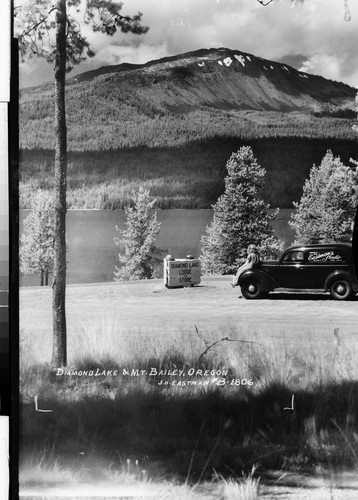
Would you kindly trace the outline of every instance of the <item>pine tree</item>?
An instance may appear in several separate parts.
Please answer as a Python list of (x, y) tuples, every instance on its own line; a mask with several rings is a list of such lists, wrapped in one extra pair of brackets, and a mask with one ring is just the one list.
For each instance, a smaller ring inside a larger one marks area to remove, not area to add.
[(114, 274), (116, 281), (121, 280), (128, 280), (149, 279), (154, 277), (154, 269), (153, 267), (155, 248), (154, 244), (156, 236), (159, 232), (160, 228), (160, 224), (157, 220), (157, 211), (153, 212), (153, 207), (156, 200), (151, 198), (148, 190), (140, 188), (138, 192), (132, 192), (132, 198), (133, 206), (129, 206), (125, 208), (126, 221), (125, 223), (126, 229), (122, 230), (116, 226), (116, 230), (120, 235), (115, 240), (116, 245), (124, 249), (124, 253), (119, 253), (119, 262), (123, 264), (121, 267), (116, 267)]
[[(355, 264), (355, 275), (358, 280), (358, 203), (356, 203), (356, 210), (354, 220), (352, 226), (352, 245), (353, 253)], [(353, 130), (358, 133), (358, 115), (357, 117), (357, 123), (353, 126)], [(358, 92), (355, 99), (356, 110), (358, 113)], [(358, 168), (358, 161), (350, 158), (350, 162), (351, 162)]]
[(257, 162), (253, 155), (251, 147), (243, 147), (230, 157), (226, 166), (228, 173), (225, 179), (225, 192), (213, 206), (214, 213), (212, 223), (207, 228), (206, 234), (202, 238), (202, 254), (201, 258), (204, 271), (208, 273), (218, 273), (223, 274), (235, 272), (246, 249), (249, 244), (265, 245), (267, 238), (271, 238), (271, 243), (276, 243), (271, 226), (271, 222), (277, 212), (268, 213), (269, 206), (260, 198), (260, 192), (263, 186), (265, 171)]
[(52, 366), (62, 366), (67, 364), (67, 334), (65, 304), (66, 288), (66, 214), (67, 151), (66, 104), (65, 100), (66, 72), (86, 59), (95, 55), (87, 39), (82, 35), (80, 22), (76, 18), (82, 9), (84, 23), (92, 26), (92, 30), (112, 36), (119, 30), (124, 33), (144, 34), (149, 28), (141, 25), (141, 12), (132, 17), (121, 14), (123, 3), (110, 0), (34, 0), (34, 2), (16, 7), (14, 17), (20, 52), (23, 59), (27, 53), (31, 57), (35, 55), (46, 58), (49, 63), (54, 64), (55, 98), (54, 97), (55, 151), (54, 174), (55, 180), (55, 253), (52, 289), (53, 343)]
[(55, 252), (54, 247), (55, 232), (54, 229), (54, 197), (47, 192), (39, 191), (34, 198), (31, 204), (31, 210), (24, 222), (24, 231), (20, 241), (20, 249), (19, 253), (20, 267), (20, 272), (27, 274), (39, 274), (41, 278), (41, 286), (48, 285), (49, 274), (53, 271), (54, 259)]
[[(355, 109), (358, 113), (358, 91), (355, 98)], [(353, 130), (358, 133), (358, 123), (355, 123), (352, 127)], [(358, 120), (358, 115), (357, 118)]]
[(298, 212), (293, 215), (290, 224), (296, 233), (296, 242), (300, 244), (338, 242), (350, 242), (352, 235), (352, 222), (355, 214), (358, 198), (357, 194), (358, 184), (358, 174), (356, 169), (344, 165), (338, 157), (334, 157), (331, 151), (328, 151), (319, 166), (313, 166), (303, 188), (303, 194), (299, 203), (293, 203)]

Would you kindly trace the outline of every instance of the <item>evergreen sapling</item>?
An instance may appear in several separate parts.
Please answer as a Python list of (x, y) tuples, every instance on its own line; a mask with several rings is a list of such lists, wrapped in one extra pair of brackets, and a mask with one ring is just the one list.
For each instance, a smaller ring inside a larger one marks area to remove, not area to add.
[(20, 259), (20, 272), (24, 274), (39, 274), (41, 277), (41, 286), (48, 285), (49, 275), (53, 270), (55, 252), (54, 247), (55, 234), (54, 217), (54, 195), (44, 191), (39, 191), (33, 199), (30, 212), (24, 222), (24, 231), (21, 237), (20, 242), (19, 261)]
[(151, 198), (148, 190), (141, 188), (136, 192), (132, 191), (132, 196), (133, 206), (127, 206), (125, 209), (126, 220), (125, 224), (126, 228), (122, 230), (116, 226), (116, 230), (120, 235), (114, 239), (117, 246), (124, 250), (124, 253), (119, 252), (119, 262), (123, 265), (115, 268), (114, 277), (116, 281), (123, 280), (150, 279), (154, 277), (154, 269), (153, 264), (156, 260), (153, 255), (155, 251), (154, 243), (157, 235), (160, 229), (160, 224), (157, 220), (157, 212), (152, 210), (156, 200)]

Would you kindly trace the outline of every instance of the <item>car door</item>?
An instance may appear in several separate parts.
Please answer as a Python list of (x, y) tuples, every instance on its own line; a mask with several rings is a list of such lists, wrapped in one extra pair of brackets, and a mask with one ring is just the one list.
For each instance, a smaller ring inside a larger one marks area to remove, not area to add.
[(306, 288), (317, 289), (324, 289), (327, 277), (336, 270), (347, 270), (348, 266), (342, 253), (334, 249), (325, 249), (313, 250), (314, 249), (307, 251), (307, 261), (304, 272), (306, 284), (307, 282)]
[(283, 258), (279, 266), (275, 270), (275, 274), (274, 278), (281, 288), (289, 288), (293, 289), (308, 288), (305, 284), (304, 273), (306, 257), (305, 252), (298, 250), (293, 250), (286, 253)]

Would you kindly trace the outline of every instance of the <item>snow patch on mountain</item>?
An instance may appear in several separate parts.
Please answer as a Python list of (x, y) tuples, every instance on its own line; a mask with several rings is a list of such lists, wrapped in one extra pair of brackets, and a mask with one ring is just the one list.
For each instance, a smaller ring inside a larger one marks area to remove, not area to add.
[(307, 78), (309, 77), (305, 74), (300, 74), (298, 75), (302, 78)]
[(221, 60), (220, 61), (219, 59), (218, 64), (222, 66), (223, 64)]
[(263, 67), (266, 72), (267, 70), (267, 69), (264, 65)]
[(246, 59), (250, 61), (251, 63), (251, 59), (250, 56), (246, 56)]
[(233, 60), (229, 57), (228, 57), (223, 60), (224, 64), (228, 67), (231, 65), (232, 61)]
[(199, 65), (197, 66), (201, 67), (205, 66), (205, 62), (202, 62), (197, 64)]
[(273, 71), (274, 69), (274, 68), (271, 64), (270, 67)]
[(283, 69), (289, 72), (290, 73), (289, 69), (285, 66), (283, 66)]
[(243, 66), (245, 67), (245, 58), (241, 55), (239, 55), (235, 54), (234, 56), (238, 62), (240, 62), (242, 65)]

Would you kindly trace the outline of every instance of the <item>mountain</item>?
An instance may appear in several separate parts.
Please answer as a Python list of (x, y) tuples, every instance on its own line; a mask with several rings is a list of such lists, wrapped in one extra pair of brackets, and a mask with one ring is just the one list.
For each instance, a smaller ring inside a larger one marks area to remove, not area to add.
[[(319, 163), (329, 148), (345, 162), (357, 157), (357, 136), (351, 128), (357, 117), (354, 105), (356, 90), (348, 85), (298, 71), (288, 65), (266, 60), (240, 51), (221, 48), (202, 50), (165, 58), (139, 65), (124, 64), (100, 68), (68, 79), (66, 93), (69, 160), (68, 177), (68, 200), (70, 208), (123, 208), (131, 196), (131, 191), (140, 185), (150, 190), (160, 208), (209, 208), (223, 191), (226, 163), (232, 152), (244, 145), (251, 145), (259, 162), (267, 171), (264, 198), (274, 206), (289, 207), (300, 198), (304, 181), (313, 163)], [(20, 99), (21, 196), (20, 207), (29, 207), (34, 191), (39, 188), (49, 189), (53, 188), (54, 112), (54, 83), (49, 82), (39, 86), (21, 90)]]
[(306, 110), (321, 110), (323, 106), (329, 104), (334, 106), (349, 107), (353, 105), (356, 90), (348, 85), (299, 71), (287, 65), (267, 60), (237, 50), (221, 49), (205, 49), (152, 61), (142, 65), (123, 64), (115, 66), (109, 66), (81, 74), (71, 80), (72, 84), (79, 84), (105, 76), (101, 81), (105, 84), (114, 79), (118, 85), (129, 84), (134, 92), (145, 92), (150, 100), (155, 102), (159, 109), (167, 109), (172, 112), (181, 113), (200, 106), (205, 106), (229, 110), (241, 110), (245, 109), (283, 111)]
[[(167, 145), (182, 144), (190, 140), (226, 135), (230, 136), (255, 137), (271, 135), (330, 136), (330, 124), (324, 126), (307, 117), (307, 113), (318, 113), (323, 111), (331, 113), (353, 113), (356, 90), (348, 85), (298, 71), (287, 65), (267, 60), (235, 50), (222, 49), (204, 49), (158, 60), (139, 65), (125, 64), (100, 68), (68, 79), (67, 86), (67, 112), (69, 135), (69, 147), (74, 150), (95, 149), (99, 150), (144, 145), (152, 147)], [(53, 81), (40, 86), (24, 89), (20, 92), (20, 129), (21, 147), (52, 149), (54, 145), (53, 116)], [(338, 128), (345, 127), (345, 133), (351, 134), (350, 125), (339, 122)], [(337, 134), (337, 124), (333, 124), (333, 133)]]

